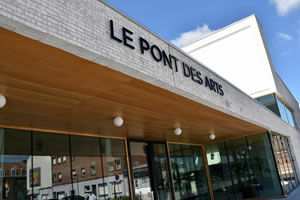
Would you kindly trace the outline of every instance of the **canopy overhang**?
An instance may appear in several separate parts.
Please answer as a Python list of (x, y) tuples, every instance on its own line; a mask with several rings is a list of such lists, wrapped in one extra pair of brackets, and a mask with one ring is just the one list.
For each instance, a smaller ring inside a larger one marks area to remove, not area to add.
[[(84, 59), (59, 49), (28, 38), (8, 30), (0, 28), (0, 54), (1, 58), (0, 73), (0, 92), (7, 97), (7, 105), (0, 110), (0, 127), (46, 131), (61, 133), (133, 138), (149, 140), (159, 140), (172, 142), (193, 143), (198, 143), (202, 144), (209, 143), (208, 134), (213, 130), (217, 141), (222, 141), (238, 137), (267, 131), (266, 129), (224, 113), (184, 97), (106, 67)], [(114, 116), (122, 116), (125, 122), (122, 127), (115, 127), (112, 120)], [(175, 127), (180, 127), (184, 132), (179, 136), (174, 135)]]

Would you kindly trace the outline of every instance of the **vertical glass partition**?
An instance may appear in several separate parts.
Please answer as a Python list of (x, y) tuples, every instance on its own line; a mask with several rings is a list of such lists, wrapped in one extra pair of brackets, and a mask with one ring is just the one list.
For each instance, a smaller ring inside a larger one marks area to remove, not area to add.
[[(212, 185), (215, 199), (225, 200), (234, 199), (241, 199), (277, 196), (282, 195), (282, 192), (277, 171), (269, 137), (267, 133), (259, 134), (240, 138), (233, 140), (215, 144), (207, 145), (206, 150)], [(285, 172), (280, 175), (285, 176)]]
[(101, 143), (103, 170), (104, 180), (103, 184), (97, 186), (99, 191), (105, 191), (106, 199), (113, 199), (117, 200), (122, 199), (130, 199), (129, 186), (129, 181), (126, 154), (125, 148), (125, 144), (123, 140), (113, 139), (106, 139), (102, 138)]
[(32, 185), (33, 183), (30, 174), (30, 169), (29, 167), (31, 151), (31, 135), (29, 131), (24, 131), (9, 129), (0, 129), (0, 187), (0, 199), (7, 200), (24, 199), (28, 199), (32, 198)]
[[(32, 143), (33, 149), (32, 156), (29, 157), (30, 162), (29, 166), (30, 166), (29, 172), (30, 176), (30, 180), (33, 185), (34, 197), (37, 199), (60, 199), (65, 197), (69, 197), (74, 193), (74, 189), (72, 186), (71, 172), (70, 161), (69, 136), (61, 134), (52, 134), (40, 132), (33, 132), (32, 136), (33, 145)], [(62, 157), (67, 157), (64, 163)]]
[(175, 189), (175, 195), (176, 199), (189, 199), (206, 200), (210, 198), (208, 190), (206, 175), (203, 160), (201, 147), (197, 146), (186, 145), (174, 144), (169, 144), (170, 159), (172, 170), (173, 178), (173, 182)]
[(228, 158), (224, 143), (220, 143), (216, 144), (206, 145), (206, 151), (209, 170), (210, 174), (211, 182), (213, 189), (214, 194), (214, 198), (220, 200), (231, 200), (235, 198), (233, 190), (233, 187), (231, 174), (228, 163)]

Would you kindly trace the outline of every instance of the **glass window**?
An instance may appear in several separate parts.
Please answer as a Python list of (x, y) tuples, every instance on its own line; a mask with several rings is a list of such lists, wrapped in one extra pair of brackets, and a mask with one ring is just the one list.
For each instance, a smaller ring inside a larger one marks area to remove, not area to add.
[(224, 143), (220, 143), (216, 144), (206, 145), (206, 152), (209, 169), (210, 172), (211, 182), (213, 189), (214, 194), (214, 198), (220, 200), (228, 200), (235, 199), (233, 189), (232, 181), (230, 172), (228, 164), (228, 160), (226, 151)]
[(234, 190), (237, 199), (254, 198), (258, 196), (256, 189), (255, 180), (255, 175), (251, 167), (249, 151), (246, 142), (246, 141), (245, 137), (225, 142), (227, 148), (230, 167), (230, 168), (232, 175)]
[[(103, 183), (103, 166), (101, 158), (100, 143), (100, 138), (93, 137), (75, 136), (71, 136), (71, 155), (77, 159), (72, 160), (72, 165), (74, 178), (73, 181), (73, 186), (75, 194), (84, 197), (94, 194), (97, 198), (99, 194), (97, 190), (96, 185)], [(90, 173), (85, 174), (85, 169), (90, 169)], [(81, 176), (77, 176), (77, 172), (81, 172)], [(82, 174), (83, 171), (84, 177)]]
[(85, 168), (81, 168), (81, 176), (84, 177), (85, 175)]
[(96, 169), (95, 165), (91, 165), (90, 168), (90, 172), (92, 176), (95, 176), (96, 174)]
[(98, 184), (98, 187), (99, 197), (104, 197), (108, 196), (106, 193), (107, 190), (108, 192), (108, 187), (106, 183), (102, 184)]
[(285, 107), (288, 120), (290, 125), (294, 127), (295, 127), (294, 119), (292, 113), (289, 109), (290, 108)]
[(56, 183), (57, 179), (56, 178), (56, 174), (53, 174), (52, 177), (53, 183)]
[(5, 171), (2, 167), (0, 170), (0, 177), (6, 176), (5, 175)]
[(52, 164), (55, 165), (56, 165), (56, 157), (53, 157), (52, 160)]
[(62, 180), (62, 174), (60, 173), (58, 173), (58, 181), (61, 182)]
[(202, 152), (201, 147), (196, 146), (173, 144), (169, 144), (169, 148), (172, 170), (173, 178), (175, 190), (175, 195), (176, 199), (185, 199), (189, 198), (194, 199), (210, 199), (208, 191), (207, 182), (204, 165), (203, 163)]
[(248, 143), (248, 147), (252, 169), (254, 170), (255, 178), (256, 189), (258, 192), (259, 197), (264, 197), (277, 196), (282, 195), (282, 191), (280, 185), (279, 179), (276, 168), (274, 159), (268, 134), (264, 133), (265, 134), (260, 134), (246, 137)]
[(57, 163), (60, 164), (61, 162), (61, 157), (60, 155), (57, 159)]
[(17, 176), (16, 169), (14, 168), (13, 167), (10, 171), (10, 175), (13, 176)]
[[(103, 185), (105, 186), (105, 191), (108, 199), (109, 198), (113, 199), (120, 198), (128, 198), (130, 197), (129, 192), (129, 184), (128, 175), (127, 162), (125, 151), (125, 145), (123, 140), (111, 139), (103, 139), (105, 138), (101, 139), (101, 146), (102, 154), (103, 166), (108, 166), (107, 165), (108, 162), (115, 162), (115, 160), (121, 160), (122, 170), (115, 171), (109, 172), (106, 167), (105, 167), (104, 174), (104, 181)], [(120, 190), (118, 194), (115, 194), (114, 192), (116, 188), (116, 184), (120, 184), (119, 186)], [(111, 185), (112, 182), (115, 185)], [(99, 189), (99, 184), (98, 187)]]
[(111, 172), (114, 170), (113, 163), (112, 161), (111, 161), (107, 163), (108, 171)]
[(7, 199), (30, 199), (32, 192), (32, 186), (30, 181), (29, 176), (17, 176), (22, 168), (29, 172), (30, 167), (29, 166), (31, 151), (31, 134), (29, 131), (25, 131), (10, 129), (0, 129), (0, 168), (4, 170), (2, 170), (2, 175), (0, 178), (0, 187), (1, 185), (0, 194), (0, 198)]
[(116, 170), (121, 170), (122, 166), (121, 168), (122, 164), (121, 166), (121, 160), (116, 160), (115, 163), (116, 166)]
[(288, 121), (287, 114), (286, 113), (284, 104), (278, 99), (277, 98), (278, 106), (280, 111), (280, 115), (282, 119), (288, 123), (290, 123)]
[(280, 116), (280, 112), (278, 106), (276, 102), (276, 99), (274, 94), (269, 94), (271, 95), (267, 95), (262, 97), (256, 98), (257, 101), (262, 104), (277, 115)]
[[(34, 190), (34, 195), (36, 199), (41, 199), (45, 197), (49, 199), (53, 199), (58, 198), (67, 197), (71, 196), (73, 192), (72, 183), (71, 172), (71, 168), (70, 163), (64, 165), (58, 164), (58, 159), (62, 156), (70, 156), (69, 148), (70, 150), (69, 141), (69, 135), (47, 133), (43, 132), (33, 132), (33, 156), (29, 158), (32, 160), (33, 166), (31, 172), (32, 176), (31, 181), (33, 182)], [(57, 181), (53, 182), (53, 174), (57, 174)], [(56, 165), (53, 165), (53, 159), (54, 157), (57, 161)], [(53, 196), (54, 193), (57, 196)]]
[(77, 178), (76, 170), (74, 169), (72, 169), (72, 178), (75, 179)]
[(67, 157), (66, 156), (63, 156), (63, 161), (65, 164)]

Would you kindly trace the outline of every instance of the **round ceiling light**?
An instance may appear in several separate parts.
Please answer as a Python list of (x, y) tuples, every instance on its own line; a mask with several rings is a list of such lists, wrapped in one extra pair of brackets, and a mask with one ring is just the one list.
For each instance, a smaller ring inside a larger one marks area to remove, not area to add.
[(6, 104), (6, 97), (4, 95), (0, 94), (0, 108), (3, 108)]
[(182, 129), (180, 128), (175, 128), (174, 130), (174, 134), (177, 135), (181, 135), (182, 133)]
[(119, 127), (123, 125), (124, 121), (122, 117), (118, 116), (119, 117), (115, 117), (113, 120), (114, 125), (117, 127)]

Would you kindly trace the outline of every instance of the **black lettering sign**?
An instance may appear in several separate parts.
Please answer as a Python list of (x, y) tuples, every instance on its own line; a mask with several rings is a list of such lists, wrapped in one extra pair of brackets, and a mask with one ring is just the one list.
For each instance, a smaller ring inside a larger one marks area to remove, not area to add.
[[(168, 66), (172, 71), (175, 67), (175, 72), (178, 72), (178, 65), (179, 59), (164, 50), (161, 50), (157, 45), (149, 43), (145, 38), (139, 37), (139, 46), (141, 54), (145, 54), (146, 52), (150, 53), (153, 59), (157, 62), (161, 62), (164, 66)], [(222, 88), (222, 85), (207, 76), (203, 79), (201, 72), (197, 69), (189, 65), (182, 61), (182, 69), (184, 77), (188, 78), (202, 86), (204, 82), (206, 87), (220, 95), (224, 97), (224, 92)], [(135, 46), (133, 44), (134, 39), (133, 38), (134, 33), (130, 30), (122, 26), (122, 39), (118, 38), (115, 34), (113, 20), (110, 20), (110, 34), (111, 38), (119, 43), (123, 43), (123, 45), (131, 49), (135, 49)]]

